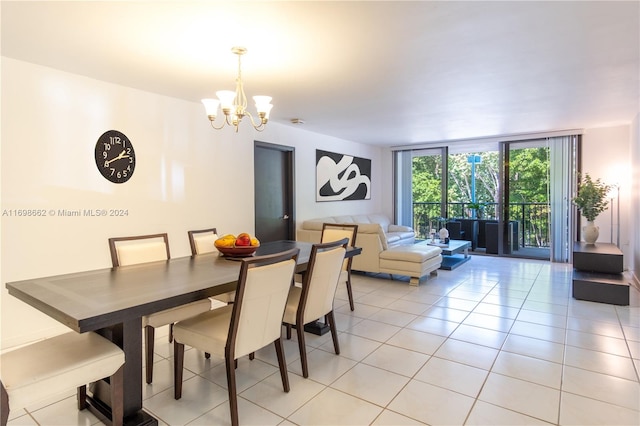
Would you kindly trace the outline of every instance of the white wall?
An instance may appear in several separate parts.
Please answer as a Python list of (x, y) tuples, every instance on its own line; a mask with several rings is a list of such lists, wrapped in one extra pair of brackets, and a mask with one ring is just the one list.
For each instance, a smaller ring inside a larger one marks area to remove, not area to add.
[[(0, 349), (7, 348), (66, 331), (65, 327), (8, 294), (4, 283), (29, 278), (110, 267), (107, 239), (112, 236), (168, 232), (172, 257), (189, 255), (186, 230), (214, 226), (222, 233), (254, 232), (253, 163), (253, 140), (295, 146), (297, 214), (298, 221), (322, 215), (381, 211), (380, 149), (320, 135), (271, 122), (264, 133), (259, 133), (245, 125), (237, 135), (230, 129), (219, 131), (211, 129), (201, 104), (157, 95), (3, 57), (2, 62), (1, 221), (0, 302)], [(372, 200), (315, 204), (315, 148), (360, 156), (372, 159)], [(99, 136), (108, 129), (120, 130), (132, 140), (137, 156), (136, 171), (128, 183), (117, 185), (106, 181), (97, 171), (94, 160), (94, 147)], [(124, 209), (128, 215), (117, 217), (63, 217), (58, 212), (64, 210)], [(47, 217), (15, 216), (21, 210), (44, 211)]]
[[(632, 231), (631, 213), (632, 199), (632, 172), (631, 125), (586, 129), (583, 134), (582, 173), (589, 173), (593, 179), (600, 178), (605, 184), (615, 184), (619, 186), (620, 214), (620, 246), (624, 255), (624, 269), (633, 269), (634, 237)], [(608, 209), (597, 217), (595, 223), (600, 229), (599, 242), (608, 242), (617, 243), (618, 224), (617, 213), (617, 195), (616, 191), (611, 191), (613, 202)]]

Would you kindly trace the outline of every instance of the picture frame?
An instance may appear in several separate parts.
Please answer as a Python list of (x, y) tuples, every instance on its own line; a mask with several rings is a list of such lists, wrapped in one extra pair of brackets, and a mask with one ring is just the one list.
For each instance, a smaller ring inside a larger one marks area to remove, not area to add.
[(316, 202), (335, 201), (362, 200), (369, 200), (371, 197), (371, 160), (354, 156), (321, 150), (316, 150)]

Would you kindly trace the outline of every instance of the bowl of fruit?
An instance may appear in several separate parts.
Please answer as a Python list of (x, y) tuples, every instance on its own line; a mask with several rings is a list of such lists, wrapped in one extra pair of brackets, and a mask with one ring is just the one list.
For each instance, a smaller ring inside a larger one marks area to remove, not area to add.
[(257, 238), (251, 237), (251, 235), (247, 233), (242, 233), (236, 236), (232, 234), (225, 235), (215, 241), (215, 246), (223, 256), (231, 258), (239, 258), (251, 256), (253, 255), (260, 245), (260, 243)]

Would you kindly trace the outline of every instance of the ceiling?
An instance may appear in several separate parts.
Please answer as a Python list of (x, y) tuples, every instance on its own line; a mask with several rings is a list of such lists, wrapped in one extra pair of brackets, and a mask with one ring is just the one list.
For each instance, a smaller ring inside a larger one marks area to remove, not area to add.
[(262, 93), (274, 96), (271, 120), (289, 125), (292, 118), (304, 119), (303, 129), (366, 144), (388, 146), (627, 124), (640, 112), (639, 82), (640, 68), (640, 1), (549, 2), (321, 1), (209, 1), (15, 2), (1, 1), (1, 55), (197, 103), (221, 89), (233, 89), (238, 62), (230, 47), (243, 46), (249, 50), (242, 60), (243, 79), (248, 97)]

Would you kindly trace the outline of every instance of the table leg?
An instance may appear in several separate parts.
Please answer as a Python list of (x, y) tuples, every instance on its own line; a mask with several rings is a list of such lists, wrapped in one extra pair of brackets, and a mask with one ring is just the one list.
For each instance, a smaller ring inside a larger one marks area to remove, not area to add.
[(317, 320), (316, 321), (309, 323), (304, 326), (304, 331), (307, 332), (320, 336), (325, 334), (330, 331), (330, 327), (326, 324)]
[[(124, 426), (134, 425), (157, 426), (158, 421), (143, 410), (142, 397), (142, 323), (141, 318), (137, 318), (108, 329), (99, 330), (98, 332), (112, 341), (122, 348), (125, 354), (123, 394), (124, 406)], [(103, 417), (111, 418), (110, 407), (100, 399), (102, 392), (98, 392), (90, 401), (93, 409), (99, 411)]]

